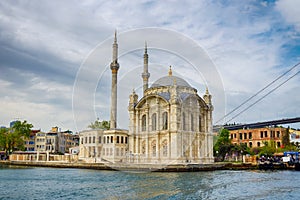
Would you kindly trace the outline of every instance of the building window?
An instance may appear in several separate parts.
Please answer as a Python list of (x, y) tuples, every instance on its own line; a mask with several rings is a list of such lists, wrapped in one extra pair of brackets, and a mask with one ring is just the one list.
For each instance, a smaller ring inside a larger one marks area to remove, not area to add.
[(281, 147), (281, 143), (279, 142), (277, 142), (277, 148), (280, 148)]
[(280, 131), (277, 131), (277, 137), (280, 138)]
[(252, 148), (252, 142), (249, 142), (249, 147)]
[(273, 138), (275, 137), (275, 132), (273, 131), (270, 132), (270, 137)]
[(119, 138), (121, 137), (117, 136), (116, 141), (117, 145), (120, 141), (119, 140), (121, 139)]
[(242, 133), (239, 133), (239, 137), (241, 141), (242, 139)]
[(162, 116), (163, 116), (163, 130), (167, 130), (168, 128), (168, 113), (166, 112), (164, 112)]
[(234, 135), (234, 138), (236, 138), (236, 132)]
[(182, 113), (182, 126), (183, 130), (186, 130), (186, 126), (185, 113)]
[(267, 131), (263, 132), (265, 133), (265, 137), (268, 137), (268, 135)]
[(152, 124), (152, 131), (155, 131), (157, 126), (156, 123), (156, 113), (154, 113), (151, 118)]
[(110, 143), (109, 140), (110, 142), (109, 137), (109, 136), (107, 136), (107, 143)]
[(231, 134), (231, 139), (233, 139), (233, 134)]
[(260, 137), (263, 138), (263, 131), (260, 132)]
[(156, 157), (156, 140), (153, 140), (151, 144), (152, 150), (152, 156), (155, 157)]
[(194, 123), (193, 114), (191, 114), (191, 131), (194, 131)]
[(244, 133), (244, 139), (247, 139), (247, 133)]
[(95, 136), (93, 136), (93, 143), (95, 143)]
[(91, 143), (91, 137), (89, 137), (89, 143)]
[(199, 125), (198, 123), (199, 127), (198, 126), (199, 129), (199, 133), (201, 130), (201, 116), (199, 114), (199, 120), (198, 118)]
[(142, 118), (142, 131), (146, 131), (146, 115), (143, 115)]
[(85, 137), (85, 145), (87, 142), (87, 137)]
[(111, 138), (111, 143), (113, 143), (113, 136), (109, 137)]
[(125, 138), (125, 144), (129, 143), (128, 142), (128, 138), (126, 136)]
[(167, 157), (168, 153), (168, 144), (167, 140), (164, 140), (162, 144), (163, 150), (163, 157)]
[[(106, 137), (104, 135), (103, 140), (104, 145), (106, 142)], [(105, 156), (105, 153), (104, 154)]]
[(260, 142), (257, 142), (257, 147), (260, 147)]
[(99, 136), (99, 142), (101, 145), (101, 136)]
[(249, 139), (252, 139), (252, 132), (249, 132)]
[(81, 138), (81, 144), (83, 144), (83, 138)]
[(124, 138), (125, 137), (121, 136), (121, 141), (122, 145), (124, 142)]

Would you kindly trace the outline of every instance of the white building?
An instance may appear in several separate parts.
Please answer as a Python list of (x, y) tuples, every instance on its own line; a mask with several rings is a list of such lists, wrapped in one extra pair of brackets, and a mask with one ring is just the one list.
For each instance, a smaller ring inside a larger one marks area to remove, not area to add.
[(193, 163), (202, 164), (214, 162), (213, 153), (212, 113), (213, 109), (211, 97), (207, 89), (202, 99), (197, 93), (197, 90), (189, 85), (186, 81), (179, 77), (173, 76), (171, 67), (170, 67), (168, 76), (164, 76), (156, 81), (148, 88), (148, 81), (150, 74), (148, 71), (148, 60), (147, 47), (145, 47), (144, 62), (144, 69), (142, 76), (144, 87), (144, 93), (140, 100), (134, 90), (130, 96), (128, 109), (129, 113), (129, 131), (125, 130), (115, 129), (116, 122), (117, 78), (117, 74), (119, 67), (117, 59), (117, 40), (115, 34), (115, 40), (113, 46), (113, 60), (111, 66), (112, 73), (111, 118), (111, 130), (100, 130), (82, 131), (80, 134), (80, 151), (79, 158), (82, 159), (94, 158), (94, 161), (126, 162), (151, 164), (158, 163), (174, 164), (183, 163)]

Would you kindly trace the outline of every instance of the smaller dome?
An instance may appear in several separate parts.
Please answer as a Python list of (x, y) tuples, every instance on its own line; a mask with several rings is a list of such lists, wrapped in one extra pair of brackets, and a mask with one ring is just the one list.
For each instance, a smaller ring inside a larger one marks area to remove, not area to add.
[(154, 82), (151, 87), (154, 88), (152, 87), (168, 86), (173, 86), (175, 84), (178, 86), (191, 87), (185, 80), (176, 76), (172, 76), (172, 75), (170, 76), (166, 76), (159, 79)]

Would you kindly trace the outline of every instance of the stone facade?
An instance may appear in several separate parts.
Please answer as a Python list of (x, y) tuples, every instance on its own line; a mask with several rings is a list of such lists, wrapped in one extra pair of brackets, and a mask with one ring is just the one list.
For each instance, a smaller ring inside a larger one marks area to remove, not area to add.
[(123, 162), (126, 157), (126, 152), (128, 152), (128, 130), (123, 130), (115, 129), (113, 130), (88, 130), (80, 132), (79, 136), (80, 140), (79, 158), (88, 162)]
[(129, 131), (126, 130), (116, 129), (116, 116), (117, 110), (116, 106), (117, 90), (117, 74), (119, 67), (117, 60), (117, 40), (115, 35), (113, 46), (113, 60), (111, 66), (112, 73), (111, 106), (111, 130), (96, 130), (82, 131), (80, 134), (80, 150), (79, 159), (84, 159), (89, 162), (98, 162), (96, 161), (111, 162), (142, 163), (149, 164), (175, 164), (190, 163), (205, 164), (214, 162), (213, 151), (212, 114), (213, 108), (210, 94), (207, 89), (202, 99), (197, 93), (197, 90), (189, 85), (186, 81), (178, 77), (172, 75), (171, 66), (169, 71), (169, 75), (158, 79), (149, 89), (148, 82), (150, 75), (148, 71), (148, 60), (147, 47), (145, 44), (144, 65), (142, 76), (143, 84), (143, 96), (139, 99), (137, 94), (133, 91), (129, 98), (129, 104), (128, 108), (129, 116)]
[(213, 162), (213, 157), (212, 112), (213, 108), (211, 104), (211, 97), (208, 92), (204, 95), (204, 99), (198, 96), (197, 90), (189, 86), (187, 82), (180, 78), (169, 74), (169, 76), (164, 77), (155, 82), (150, 88), (146, 89), (144, 96), (138, 102), (138, 97), (134, 92), (130, 95), (129, 108), (130, 124), (129, 131), (130, 141), (129, 148), (131, 153), (138, 155), (138, 162), (155, 163), (209, 163)]

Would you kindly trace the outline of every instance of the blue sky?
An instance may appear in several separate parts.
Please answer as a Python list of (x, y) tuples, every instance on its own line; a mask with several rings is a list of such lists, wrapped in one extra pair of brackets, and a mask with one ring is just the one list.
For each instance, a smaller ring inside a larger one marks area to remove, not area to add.
[[(84, 120), (74, 123), (73, 102), (74, 84), (83, 64), (100, 45), (111, 41), (116, 28), (120, 36), (133, 30), (147, 28), (167, 29), (181, 34), (197, 43), (210, 58), (219, 74), (224, 88), (225, 100), (224, 111), (228, 112), (300, 61), (300, 1), (294, 0), (263, 1), (255, 0), (242, 1), (238, 0), (227, 1), (94, 1), (0, 1), (0, 8), (0, 106), (1, 110), (0, 125), (8, 125), (10, 121), (16, 119), (27, 120), (37, 128), (47, 131), (53, 126), (76, 131), (85, 129), (89, 123), (97, 118), (109, 120), (109, 92), (110, 82), (109, 69), (95, 79), (97, 87), (94, 91), (93, 115), (82, 116)], [(300, 112), (299, 75), (298, 75), (231, 122), (251, 122), (293, 117), (298, 117)], [(149, 41), (150, 82), (167, 72), (169, 64), (174, 66), (174, 73), (184, 78), (192, 85), (198, 89), (199, 95), (203, 95), (205, 90), (203, 78), (197, 78), (187, 64), (172, 54), (150, 47), (155, 41)], [(120, 65), (120, 81), (125, 82), (120, 90), (119, 128), (127, 128), (128, 121), (126, 109), (128, 96), (134, 86), (140, 93), (139, 86), (128, 84), (128, 87), (123, 87), (127, 82), (121, 77), (130, 77), (133, 83), (141, 83), (143, 43), (139, 49), (128, 53), (119, 59)], [(107, 66), (111, 57), (111, 46), (107, 44), (107, 54), (99, 55)], [(214, 110), (214, 118), (216, 122), (222, 115), (221, 109)], [(121, 39), (119, 43), (120, 50), (127, 48), (126, 41)], [(298, 71), (299, 67), (283, 78), (281, 82)], [(191, 56), (195, 56), (189, 47), (183, 46), (185, 52), (191, 52)], [(222, 107), (216, 98), (213, 100), (217, 108)], [(80, 101), (84, 104), (86, 99), (83, 95)], [(170, 45), (170, 49), (177, 47), (175, 43)], [(144, 41), (148, 37), (145, 32), (145, 38), (138, 38)], [(160, 40), (164, 41), (166, 36), (162, 35)], [(87, 74), (86, 81), (90, 80)], [(264, 95), (267, 91), (256, 98)]]

